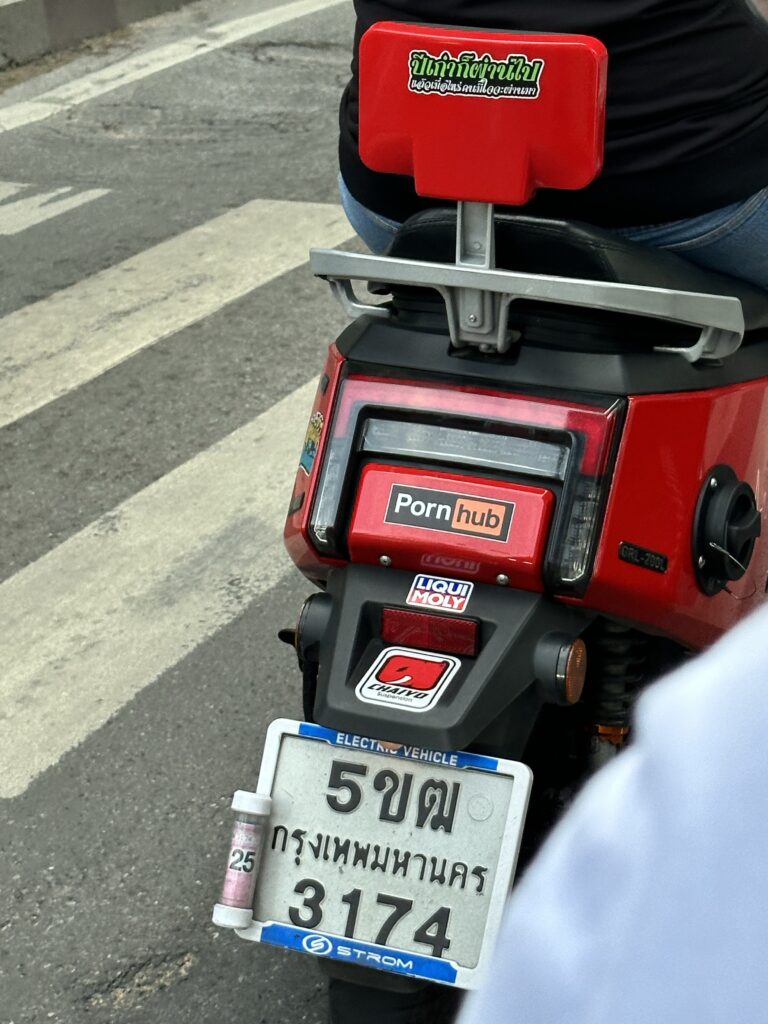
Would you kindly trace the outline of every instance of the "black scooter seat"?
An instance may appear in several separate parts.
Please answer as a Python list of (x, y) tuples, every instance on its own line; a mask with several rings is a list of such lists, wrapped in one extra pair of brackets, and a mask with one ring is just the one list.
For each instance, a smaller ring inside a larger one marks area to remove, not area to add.
[[(608, 231), (578, 222), (541, 219), (528, 216), (496, 213), (496, 264), (498, 268), (523, 272), (664, 288), (672, 290), (735, 296), (741, 300), (747, 333), (768, 330), (768, 292), (734, 277), (705, 270), (674, 254), (624, 240)], [(456, 214), (453, 209), (436, 209), (422, 212), (412, 217), (401, 226), (388, 252), (389, 256), (406, 259), (453, 263), (455, 259)]]

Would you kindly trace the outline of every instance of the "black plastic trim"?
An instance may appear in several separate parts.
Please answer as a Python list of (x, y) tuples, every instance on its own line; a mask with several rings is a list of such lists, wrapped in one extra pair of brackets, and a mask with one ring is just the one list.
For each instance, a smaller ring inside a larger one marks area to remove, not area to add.
[(684, 392), (726, 386), (768, 376), (768, 336), (753, 339), (722, 363), (689, 363), (680, 356), (649, 351), (613, 352), (563, 349), (525, 344), (503, 356), (482, 354), (474, 349), (452, 350), (447, 334), (404, 326), (396, 322), (363, 317), (346, 327), (336, 343), (341, 354), (351, 361), (350, 371), (381, 372), (384, 376), (423, 375), (449, 382), (497, 387), (518, 387), (546, 389), (547, 393), (560, 390), (571, 393), (583, 391), (619, 396)]
[(543, 700), (536, 687), (536, 648), (542, 636), (556, 631), (574, 638), (580, 635), (594, 617), (589, 612), (558, 603), (545, 595), (476, 583), (471, 600), (471, 615), (481, 622), (481, 649), (477, 658), (461, 657), (461, 668), (437, 706), (420, 714), (389, 706), (364, 703), (355, 696), (355, 686), (385, 646), (378, 632), (382, 607), (404, 607), (415, 572), (355, 565), (331, 571), (327, 587), (333, 601), (333, 613), (320, 645), (320, 663), (314, 719), (327, 727), (382, 739), (448, 751), (467, 749), (489, 726), (503, 717), (509, 721), (509, 756), (520, 757)]

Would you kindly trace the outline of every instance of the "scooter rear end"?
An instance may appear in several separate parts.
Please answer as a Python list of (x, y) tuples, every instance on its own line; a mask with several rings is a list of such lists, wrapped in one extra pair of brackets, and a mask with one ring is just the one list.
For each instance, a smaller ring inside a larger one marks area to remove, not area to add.
[[(433, 982), (461, 988), (475, 985), (495, 934), (521, 842), (528, 857), (583, 778), (626, 743), (631, 704), (640, 688), (664, 667), (705, 646), (765, 598), (768, 553), (761, 541), (768, 461), (768, 296), (755, 289), (580, 225), (496, 213), (492, 204), (523, 205), (537, 187), (583, 188), (601, 167), (606, 65), (603, 46), (583, 37), (524, 36), (383, 24), (368, 31), (361, 49), (361, 154), (373, 169), (412, 175), (421, 194), (458, 201), (458, 208), (422, 213), (403, 226), (386, 258), (323, 250), (312, 253), (312, 270), (328, 281), (354, 321), (331, 346), (311, 414), (286, 523), (286, 546), (299, 569), (319, 587), (284, 638), (295, 644), (303, 676), (305, 722), (273, 725), (258, 786), (273, 802), (252, 918), (241, 936), (317, 955), (345, 992), (332, 1010), (336, 1024), (386, 1002), (390, 993)], [(383, 303), (357, 297), (361, 282)], [(531, 766), (536, 777), (526, 825)]]

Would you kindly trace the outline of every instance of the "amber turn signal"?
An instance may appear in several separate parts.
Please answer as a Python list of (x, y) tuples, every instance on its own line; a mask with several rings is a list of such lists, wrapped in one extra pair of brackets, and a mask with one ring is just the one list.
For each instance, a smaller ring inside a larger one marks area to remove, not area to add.
[(558, 658), (556, 674), (557, 681), (563, 700), (568, 704), (575, 704), (580, 700), (585, 684), (587, 664), (587, 653), (586, 646), (583, 640), (579, 638), (569, 644), (565, 644), (561, 647)]

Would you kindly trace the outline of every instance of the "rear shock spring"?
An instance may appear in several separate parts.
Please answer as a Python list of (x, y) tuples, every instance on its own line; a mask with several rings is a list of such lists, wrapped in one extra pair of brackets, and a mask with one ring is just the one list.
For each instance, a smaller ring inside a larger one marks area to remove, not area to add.
[(635, 698), (646, 677), (649, 641), (644, 634), (614, 622), (602, 620), (595, 625), (590, 644), (590, 685), (587, 699), (593, 740), (591, 748), (594, 767), (609, 759), (623, 746), (629, 731), (630, 712)]

